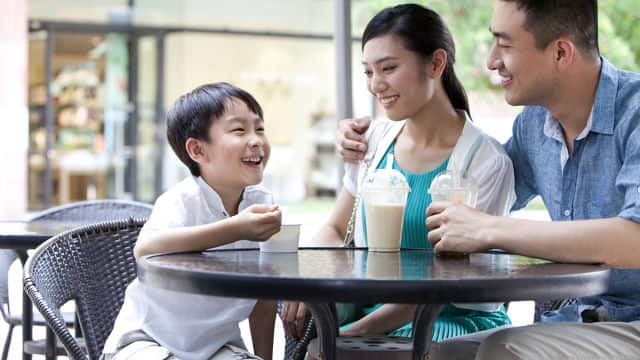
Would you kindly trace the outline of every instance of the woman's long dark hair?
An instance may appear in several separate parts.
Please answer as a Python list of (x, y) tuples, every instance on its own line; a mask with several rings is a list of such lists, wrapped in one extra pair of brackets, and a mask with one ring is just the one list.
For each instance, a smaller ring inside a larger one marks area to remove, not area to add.
[(366, 27), (363, 34), (362, 47), (371, 39), (385, 35), (391, 34), (403, 39), (405, 47), (427, 59), (438, 49), (443, 49), (447, 54), (447, 63), (442, 76), (443, 86), (453, 108), (466, 110), (469, 114), (469, 105), (466, 93), (461, 83), (456, 76), (454, 69), (455, 57), (455, 44), (446, 24), (436, 12), (415, 4), (405, 4), (386, 8), (373, 17)]

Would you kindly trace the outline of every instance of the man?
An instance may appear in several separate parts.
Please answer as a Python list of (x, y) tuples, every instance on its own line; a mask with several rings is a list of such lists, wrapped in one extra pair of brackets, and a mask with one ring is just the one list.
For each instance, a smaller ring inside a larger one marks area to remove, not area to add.
[[(594, 314), (618, 322), (591, 324), (552, 324), (497, 331), (486, 340), (478, 353), (478, 359), (494, 359), (565, 358), (569, 356), (594, 359), (631, 358), (640, 355), (640, 271), (627, 269), (640, 267), (640, 75), (619, 70), (600, 57), (597, 45), (594, 0), (496, 0), (490, 28), (495, 40), (486, 65), (500, 74), (507, 102), (512, 105), (527, 105), (514, 123), (512, 138), (504, 145), (514, 164), (517, 200), (513, 210), (523, 208), (534, 197), (540, 194), (554, 222), (548, 223), (492, 216), (464, 206), (447, 203), (433, 203), (427, 211), (430, 241), (436, 251), (474, 252), (497, 248), (516, 253), (564, 262), (602, 263), (613, 267), (609, 291), (604, 295), (578, 299), (578, 303), (548, 315), (544, 321), (581, 321)], [(344, 120), (340, 125), (337, 147), (346, 161), (361, 158), (362, 141), (357, 133), (367, 128), (369, 123)], [(459, 339), (441, 344), (439, 351), (459, 347)]]

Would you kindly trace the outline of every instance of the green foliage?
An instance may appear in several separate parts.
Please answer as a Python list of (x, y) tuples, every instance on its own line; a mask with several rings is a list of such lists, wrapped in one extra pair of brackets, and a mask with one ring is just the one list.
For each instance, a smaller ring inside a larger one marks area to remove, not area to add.
[[(432, 9), (439, 13), (445, 20), (456, 42), (457, 52), (456, 71), (468, 90), (483, 90), (490, 89), (491, 85), (488, 80), (485, 61), (493, 40), (488, 28), (490, 23), (493, 0), (420, 0), (414, 2)], [(599, 41), (602, 54), (619, 68), (640, 73), (640, 0), (599, 0)], [(359, 37), (370, 18), (382, 8), (407, 2), (395, 0), (360, 0), (353, 3), (353, 35)]]

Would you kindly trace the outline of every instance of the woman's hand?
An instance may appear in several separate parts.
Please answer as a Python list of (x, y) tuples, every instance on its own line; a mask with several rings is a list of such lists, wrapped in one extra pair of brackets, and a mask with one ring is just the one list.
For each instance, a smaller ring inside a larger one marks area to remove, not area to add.
[(306, 306), (301, 302), (284, 302), (280, 316), (285, 330), (288, 335), (297, 340), (301, 338), (304, 334), (305, 325), (305, 321), (307, 314)]

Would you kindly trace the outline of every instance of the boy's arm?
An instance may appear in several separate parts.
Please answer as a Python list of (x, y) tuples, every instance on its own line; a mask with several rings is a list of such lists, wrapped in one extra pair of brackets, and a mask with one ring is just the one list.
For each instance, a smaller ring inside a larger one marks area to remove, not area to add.
[(276, 306), (276, 301), (270, 300), (259, 300), (256, 304), (249, 318), (250, 328), (254, 351), (255, 354), (261, 357), (265, 360), (270, 360), (272, 359)]
[(199, 251), (227, 244), (243, 239), (259, 241), (264, 241), (280, 230), (281, 220), (281, 212), (276, 205), (252, 205), (235, 216), (211, 223), (202, 225), (142, 231), (135, 246), (134, 251), (136, 258), (146, 255), (160, 253)]

